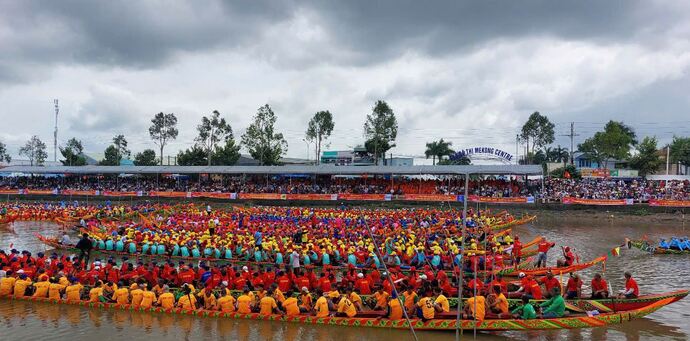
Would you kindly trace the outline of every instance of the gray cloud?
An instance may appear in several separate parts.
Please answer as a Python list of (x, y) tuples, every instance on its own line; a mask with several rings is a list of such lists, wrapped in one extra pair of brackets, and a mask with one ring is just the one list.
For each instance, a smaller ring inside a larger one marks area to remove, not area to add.
[(651, 108), (662, 108), (661, 120), (680, 120), (687, 115), (687, 96), (669, 84), (688, 85), (690, 62), (690, 6), (684, 2), (654, 1), (445, 1), (431, 2), (408, 1), (188, 1), (104, 2), (72, 1), (0, 1), (0, 117), (6, 118), (0, 137), (15, 144), (31, 134), (50, 135), (51, 98), (59, 97), (64, 106), (60, 137), (82, 136), (88, 149), (100, 151), (114, 134), (125, 133), (135, 148), (151, 147), (146, 132), (149, 117), (159, 111), (178, 113), (181, 137), (171, 145), (171, 152), (191, 144), (200, 116), (218, 108), (228, 119), (239, 137), (259, 105), (270, 103), (279, 116), (277, 124), (289, 140), (291, 155), (304, 156), (303, 132), (310, 115), (319, 110), (331, 110), (336, 117), (333, 148), (344, 148), (362, 142), (362, 121), (376, 99), (386, 99), (395, 110), (401, 125), (397, 153), (419, 155), (425, 141), (445, 137), (460, 147), (470, 144), (510, 144), (518, 126), (532, 111), (544, 111), (565, 128), (567, 121), (602, 121), (602, 117), (645, 122)]

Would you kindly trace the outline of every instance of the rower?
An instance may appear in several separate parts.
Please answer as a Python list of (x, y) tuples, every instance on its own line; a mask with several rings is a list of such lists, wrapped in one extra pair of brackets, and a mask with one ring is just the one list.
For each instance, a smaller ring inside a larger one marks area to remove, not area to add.
[(601, 299), (608, 298), (609, 295), (607, 283), (598, 272), (594, 277), (591, 282), (591, 288), (592, 292), (591, 297), (593, 299)]
[(514, 318), (519, 319), (527, 320), (536, 318), (536, 312), (533, 306), (530, 302), (530, 298), (525, 294), (522, 298), (522, 306), (517, 307), (511, 312)]
[(551, 298), (547, 301), (539, 305), (541, 308), (545, 308), (540, 315), (544, 318), (556, 318), (563, 317), (565, 310), (565, 302), (561, 294), (560, 287), (555, 287), (551, 292)]
[(625, 285), (625, 289), (620, 291), (619, 292), (618, 297), (621, 298), (625, 297), (626, 298), (637, 298), (639, 295), (639, 288), (636, 281), (632, 277), (631, 272), (624, 272), (624, 276), (626, 280)]

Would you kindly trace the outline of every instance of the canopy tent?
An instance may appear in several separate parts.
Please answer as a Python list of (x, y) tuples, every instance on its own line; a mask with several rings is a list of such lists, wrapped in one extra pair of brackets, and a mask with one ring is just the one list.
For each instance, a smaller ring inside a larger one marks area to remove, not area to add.
[(0, 173), (51, 174), (77, 174), (81, 175), (90, 174), (160, 174), (164, 173), (187, 174), (273, 174), (277, 175), (296, 174), (337, 175), (376, 174), (417, 175), (427, 174), (440, 175), (472, 175), (476, 174), (491, 175), (542, 175), (542, 167), (538, 165), (468, 165), (404, 166), (361, 166), (309, 165), (289, 165), (285, 166), (49, 166), (45, 167), (35, 166), (11, 166), (0, 169)]

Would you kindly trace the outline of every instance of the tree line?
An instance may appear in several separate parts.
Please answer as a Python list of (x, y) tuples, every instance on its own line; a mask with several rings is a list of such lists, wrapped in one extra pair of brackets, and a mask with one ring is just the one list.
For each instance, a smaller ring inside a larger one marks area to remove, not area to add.
[[(288, 145), (282, 133), (275, 130), (277, 115), (267, 103), (258, 109), (252, 122), (241, 137), (239, 142), (235, 140), (232, 127), (219, 111), (215, 110), (208, 116), (203, 116), (196, 128), (197, 135), (192, 146), (178, 152), (176, 159), (178, 165), (192, 166), (213, 165), (235, 165), (239, 159), (242, 146), (262, 165), (279, 165), (282, 157), (287, 151)], [(376, 101), (363, 126), (364, 144), (367, 151), (377, 162), (385, 157), (386, 152), (395, 146), (395, 141), (397, 137), (398, 125), (394, 111), (384, 100)], [(135, 154), (133, 164), (141, 166), (163, 165), (164, 159), (164, 148), (178, 137), (177, 118), (175, 114), (159, 112), (150, 120), (149, 137), (158, 148), (158, 158), (154, 149), (147, 149)], [(335, 126), (332, 113), (327, 110), (316, 112), (308, 123), (304, 140), (314, 144), (315, 162), (318, 163), (323, 144), (330, 138)], [(111, 143), (104, 151), (104, 156), (98, 165), (111, 166), (119, 165), (123, 159), (129, 159), (132, 154), (125, 136), (120, 134), (113, 137)], [(73, 136), (59, 149), (62, 156), (61, 163), (67, 166), (82, 166), (87, 164), (82, 142)], [(19, 155), (27, 158), (31, 165), (43, 165), (48, 156), (45, 143), (35, 134), (19, 150)], [(4, 143), (0, 142), (0, 162), (11, 163), (11, 157)]]

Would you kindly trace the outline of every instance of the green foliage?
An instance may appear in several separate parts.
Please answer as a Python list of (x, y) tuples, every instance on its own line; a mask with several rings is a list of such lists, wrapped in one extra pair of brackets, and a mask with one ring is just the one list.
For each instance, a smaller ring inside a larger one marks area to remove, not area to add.
[[(535, 112), (530, 115), (528, 119), (522, 127), (520, 137), (527, 145), (528, 152), (535, 154), (535, 150), (546, 146), (555, 140), (554, 125), (545, 115), (541, 115), (539, 112)], [(531, 149), (530, 146), (530, 141), (531, 143)]]
[(19, 149), (19, 155), (26, 156), (29, 160), (31, 166), (36, 165), (43, 165), (48, 155), (46, 151), (46, 145), (37, 137), (39, 136), (34, 135), (28, 140), (24, 146)]
[(159, 146), (160, 152), (160, 164), (163, 165), (163, 151), (168, 142), (177, 138), (178, 134), (178, 129), (176, 128), (177, 122), (177, 118), (173, 113), (167, 114), (160, 112), (151, 120), (152, 124), (149, 128), (149, 134), (154, 143)]
[(113, 145), (115, 146), (117, 153), (118, 161), (124, 158), (129, 158), (131, 155), (131, 151), (127, 148), (128, 144), (128, 143), (124, 135), (118, 135), (113, 138)]
[(0, 143), (0, 162), (10, 163), (12, 159), (8, 152), (5, 144), (1, 142)]
[(630, 157), (630, 149), (637, 144), (636, 135), (632, 129), (621, 122), (609, 121), (606, 125), (603, 131), (595, 133), (593, 137), (589, 138), (578, 146), (579, 150), (584, 153), (587, 157), (601, 164), (601, 162), (611, 158), (623, 160)]
[(435, 165), (438, 158), (440, 164), (444, 156), (449, 156), (455, 152), (449, 147), (452, 146), (452, 142), (444, 141), (442, 138), (438, 141), (434, 141), (426, 144), (426, 148), (425, 155), (427, 159), (431, 156), (433, 164)]
[(177, 156), (177, 164), (183, 166), (202, 166), (207, 165), (208, 161), (206, 152), (201, 146), (195, 145), (190, 148), (184, 151), (180, 151)]
[(657, 151), (657, 141), (656, 137), (645, 137), (637, 147), (638, 153), (630, 159), (630, 166), (634, 169), (639, 170), (639, 174), (643, 176), (654, 173), (663, 163)]
[(67, 143), (65, 147), (60, 147), (59, 149), (64, 159), (60, 161), (63, 165), (68, 166), (82, 166), (86, 165), (86, 160), (83, 154), (83, 147), (81, 142), (75, 138), (71, 138)]
[(259, 108), (254, 118), (254, 122), (248, 127), (245, 133), (242, 137), (242, 144), (246, 147), (253, 158), (259, 161), (261, 165), (278, 165), (282, 154), (287, 151), (288, 144), (281, 133), (276, 133), (274, 127), (276, 120), (276, 116), (268, 104)]
[(366, 139), (365, 146), (366, 150), (375, 157), (378, 165), (378, 160), (385, 157), (386, 152), (395, 146), (395, 141), (397, 136), (398, 128), (397, 120), (393, 111), (385, 101), (380, 100), (376, 102), (371, 114), (368, 115), (364, 127), (364, 134)]
[(99, 163), (99, 165), (106, 166), (117, 166), (119, 165), (122, 158), (116, 146), (114, 145), (110, 145), (105, 149), (104, 153), (104, 157)]
[(443, 159), (439, 160), (438, 165), (469, 165), (471, 164), (471, 160), (466, 156), (461, 156), (463, 157), (453, 158)]
[(142, 152), (138, 153), (135, 155), (134, 164), (137, 166), (154, 166), (158, 164), (158, 162), (156, 158), (156, 152), (151, 149), (147, 149)]
[(222, 147), (217, 148), (213, 155), (212, 165), (220, 165), (227, 166), (236, 164), (240, 157), (240, 145), (235, 144), (235, 140), (231, 138), (226, 140), (226, 144)]
[(674, 162), (678, 162), (685, 166), (690, 166), (690, 137), (678, 137), (674, 136), (672, 142), (670, 146), (670, 159)]
[(319, 111), (312, 117), (308, 124), (308, 127), (306, 131), (306, 141), (315, 142), (316, 162), (318, 164), (320, 159), (322, 142), (329, 138), (334, 128), (333, 115), (328, 111)]
[(198, 136), (196, 140), (206, 153), (207, 163), (209, 166), (212, 164), (213, 154), (216, 150), (218, 144), (234, 138), (231, 126), (227, 123), (225, 119), (220, 117), (220, 113), (215, 109), (210, 117), (202, 117), (202, 122), (197, 126)]
[(581, 174), (579, 173), (574, 165), (568, 164), (563, 167), (554, 170), (549, 174), (553, 177), (558, 178), (565, 178), (565, 174), (566, 170), (570, 175), (570, 178), (577, 179), (581, 178)]

